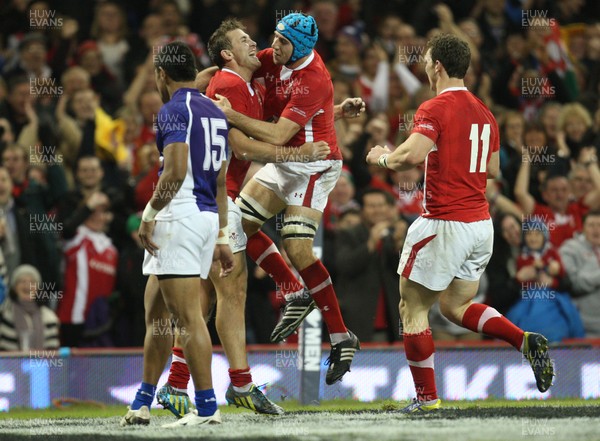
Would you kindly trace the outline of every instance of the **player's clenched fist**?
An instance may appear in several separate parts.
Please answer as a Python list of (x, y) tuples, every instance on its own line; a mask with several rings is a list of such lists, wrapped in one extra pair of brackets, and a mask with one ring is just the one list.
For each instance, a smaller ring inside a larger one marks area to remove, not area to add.
[(371, 165), (382, 165), (379, 162), (380, 157), (385, 154), (390, 154), (391, 152), (387, 147), (383, 147), (379, 145), (377, 145), (371, 149), (368, 154), (366, 158), (367, 163)]
[(321, 141), (317, 142), (308, 142), (304, 144), (300, 147), (300, 156), (303, 160), (299, 162), (311, 162), (325, 159), (329, 155), (331, 151), (327, 142)]

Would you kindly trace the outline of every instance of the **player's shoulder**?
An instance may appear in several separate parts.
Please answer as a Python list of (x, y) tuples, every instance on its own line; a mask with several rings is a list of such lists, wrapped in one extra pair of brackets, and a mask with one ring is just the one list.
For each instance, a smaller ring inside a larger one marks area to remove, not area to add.
[(314, 56), (306, 61), (306, 65), (294, 71), (293, 76), (294, 79), (298, 85), (303, 85), (317, 89), (318, 88), (328, 87), (332, 84), (330, 74), (321, 58), (316, 51), (313, 51)]

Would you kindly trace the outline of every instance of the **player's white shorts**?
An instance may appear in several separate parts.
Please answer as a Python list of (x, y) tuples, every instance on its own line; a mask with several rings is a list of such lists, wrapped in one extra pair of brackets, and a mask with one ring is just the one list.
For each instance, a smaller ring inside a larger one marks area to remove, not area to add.
[(477, 281), (485, 269), (492, 255), (493, 241), (493, 225), (491, 219), (468, 223), (455, 221), (449, 221), (420, 217), (409, 227), (400, 259), (398, 274), (435, 291), (441, 291), (446, 289), (455, 277), (469, 281)]
[(256, 181), (276, 193), (279, 198), (289, 206), (305, 206), (323, 212), (327, 202), (329, 194), (334, 187), (341, 173), (342, 160), (323, 160), (307, 163), (290, 162), (286, 163), (268, 163), (253, 176)]
[(238, 252), (246, 250), (247, 241), (247, 237), (243, 230), (242, 223), (242, 214), (241, 210), (233, 201), (229, 196), (228, 199), (228, 221), (229, 239), (229, 243), (231, 250), (234, 254)]
[(203, 279), (207, 278), (211, 265), (219, 227), (218, 214), (213, 212), (200, 211), (192, 215), (173, 221), (156, 221), (152, 240), (159, 248), (154, 257), (146, 251), (143, 264), (143, 275), (200, 275)]

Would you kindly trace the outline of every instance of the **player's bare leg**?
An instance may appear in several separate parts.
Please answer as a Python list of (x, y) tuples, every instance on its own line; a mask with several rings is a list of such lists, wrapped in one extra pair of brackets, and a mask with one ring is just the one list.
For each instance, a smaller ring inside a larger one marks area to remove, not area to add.
[(416, 389), (416, 399), (402, 411), (407, 413), (436, 410), (440, 405), (435, 384), (434, 363), (434, 344), (428, 320), (428, 314), (431, 307), (439, 297), (440, 292), (430, 290), (423, 286), (404, 277), (400, 277), (400, 299), (399, 309), (402, 322), (403, 338), (406, 356)]
[(233, 254), (235, 264), (233, 272), (226, 278), (219, 277), (220, 265), (213, 265), (209, 276), (215, 288), (217, 299), (216, 328), (225, 351), (231, 370), (243, 370), (248, 369), (248, 364), (246, 350), (245, 307), (247, 283), (247, 269), (244, 251)]
[[(171, 412), (180, 419), (187, 413), (192, 410), (192, 403), (187, 392), (190, 375), (184, 353), (183, 352), (181, 338), (176, 331), (172, 350), (173, 355), (169, 371), (169, 376), (166, 384), (159, 388), (156, 395), (158, 403)], [(216, 296), (212, 282), (208, 279), (202, 279), (201, 284), (203, 287), (200, 294), (200, 299), (205, 322), (208, 322), (214, 308), (216, 300)]]
[(150, 414), (150, 409), (156, 390), (156, 386), (169, 355), (172, 342), (172, 335), (170, 331), (170, 321), (171, 315), (167, 309), (160, 291), (158, 279), (152, 274), (148, 279), (145, 290), (144, 299), (146, 332), (144, 342), (144, 351), (142, 385), (137, 391), (136, 396), (127, 413), (121, 420), (121, 425), (142, 424), (149, 424)]
[[(275, 281), (279, 300), (282, 307), (289, 301), (304, 294), (304, 287), (286, 263), (271, 239), (264, 233), (260, 229), (265, 221), (284, 209), (286, 205), (274, 192), (251, 178), (244, 188), (236, 201), (242, 212), (242, 226), (248, 239), (246, 251), (249, 257)], [(271, 340), (275, 342), (280, 341), (286, 337), (285, 335)]]
[[(287, 303), (284, 317), (275, 329), (274, 333), (279, 329), (285, 329), (286, 321), (288, 315), (293, 317), (295, 307), (299, 310), (312, 300), (321, 311), (328, 330), (332, 347), (331, 353), (328, 361), (329, 367), (326, 378), (326, 383), (330, 385), (340, 380), (349, 369), (355, 353), (360, 347), (358, 338), (347, 329), (342, 318), (337, 297), (334, 290), (329, 273), (322, 263), (313, 253), (313, 245), (314, 237), (322, 216), (320, 211), (307, 207), (291, 206), (286, 209), (281, 234), (283, 238), (283, 245), (292, 264), (298, 271), (305, 283), (312, 299), (299, 298)], [(291, 331), (288, 325), (286, 332)]]
[(442, 294), (440, 298), (440, 309), (443, 315), (451, 321), (472, 331), (488, 335), (506, 341), (518, 350), (528, 359), (534, 372), (537, 386), (540, 392), (546, 392), (551, 385), (554, 375), (554, 368), (553, 363), (548, 353), (548, 344), (546, 339), (540, 334), (525, 332), (512, 323), (493, 308), (489, 306), (472, 302), (479, 285), (479, 281), (468, 281), (455, 278), (447, 289)]
[(156, 385), (161, 375), (170, 353), (170, 348), (173, 341), (171, 331), (164, 328), (170, 328), (171, 315), (167, 309), (160, 291), (158, 279), (154, 275), (150, 275), (145, 289), (144, 300), (146, 330), (144, 346), (143, 381), (150, 384)]
[(247, 266), (244, 252), (234, 253), (234, 271), (226, 278), (219, 277), (220, 267), (214, 263), (210, 273), (210, 278), (216, 291), (217, 299), (216, 328), (230, 366), (229, 373), (231, 382), (226, 394), (226, 399), (229, 404), (247, 408), (258, 413), (278, 415), (284, 413), (283, 409), (270, 401), (254, 384), (247, 358), (246, 345), (245, 318), (245, 309), (247, 286)]
[(201, 295), (204, 288), (201, 284), (199, 277), (178, 277), (170, 278), (166, 277), (159, 281), (165, 304), (173, 316), (190, 373), (194, 382), (196, 392), (195, 394), (198, 417), (206, 417), (215, 416), (215, 422), (220, 422), (220, 417), (217, 410), (216, 401), (212, 384), (211, 362), (212, 358), (212, 342), (203, 316)]

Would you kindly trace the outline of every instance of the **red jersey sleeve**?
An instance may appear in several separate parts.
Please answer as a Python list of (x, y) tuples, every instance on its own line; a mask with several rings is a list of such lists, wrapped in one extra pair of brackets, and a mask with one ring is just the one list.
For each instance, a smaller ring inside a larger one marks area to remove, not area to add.
[(441, 133), (441, 118), (436, 110), (436, 106), (432, 105), (431, 101), (427, 101), (420, 106), (417, 111), (414, 118), (414, 126), (411, 133), (419, 133), (430, 138), (436, 144)]
[(303, 127), (313, 118), (316, 113), (323, 109), (325, 105), (324, 100), (324, 93), (320, 92), (322, 88), (321, 79), (316, 82), (307, 83), (305, 75), (295, 81), (291, 89), (291, 97), (281, 114), (281, 117), (288, 119)]

